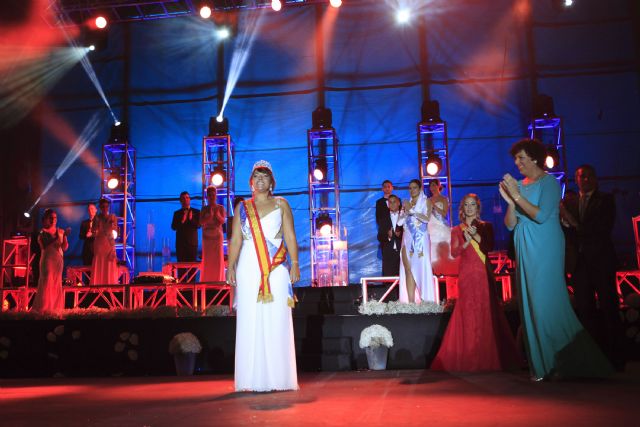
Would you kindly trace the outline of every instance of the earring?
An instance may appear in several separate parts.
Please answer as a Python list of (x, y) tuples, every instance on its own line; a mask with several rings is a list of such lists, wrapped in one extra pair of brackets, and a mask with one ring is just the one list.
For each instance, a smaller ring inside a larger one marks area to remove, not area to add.
[(273, 188), (274, 187), (270, 186), (269, 191), (272, 192), (273, 192)]
[(252, 184), (251, 186), (251, 191), (254, 192), (255, 192), (255, 188)]
[(533, 160), (533, 163), (536, 164), (537, 164), (537, 160)]

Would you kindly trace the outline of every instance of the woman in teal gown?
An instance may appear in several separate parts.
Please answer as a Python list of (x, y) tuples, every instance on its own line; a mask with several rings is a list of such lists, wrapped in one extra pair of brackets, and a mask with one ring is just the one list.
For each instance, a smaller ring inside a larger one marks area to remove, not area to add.
[(564, 277), (564, 237), (559, 220), (560, 186), (554, 177), (545, 173), (542, 167), (546, 154), (545, 146), (539, 141), (525, 139), (514, 144), (510, 152), (519, 171), (525, 178), (519, 182), (507, 173), (500, 184), (500, 193), (509, 206), (505, 216), (505, 225), (514, 232), (517, 267), (516, 272), (521, 308), (521, 317), (532, 379), (537, 380), (552, 377), (570, 378), (583, 377), (604, 377), (613, 373), (613, 368), (578, 320), (570, 303)]

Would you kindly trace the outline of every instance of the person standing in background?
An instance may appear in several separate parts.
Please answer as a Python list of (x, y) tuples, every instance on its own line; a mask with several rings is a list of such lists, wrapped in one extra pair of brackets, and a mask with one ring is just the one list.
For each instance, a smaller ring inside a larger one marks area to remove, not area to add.
[(180, 196), (181, 209), (174, 212), (171, 228), (176, 231), (176, 256), (178, 262), (196, 262), (198, 249), (198, 229), (200, 226), (200, 211), (190, 206), (191, 197), (187, 191), (183, 191)]
[(93, 222), (95, 218), (97, 211), (95, 204), (91, 203), (87, 205), (87, 211), (90, 218), (82, 221), (80, 228), (79, 237), (83, 242), (82, 255), (83, 265), (90, 266), (92, 263), (94, 251), (94, 243), (95, 237), (92, 231)]

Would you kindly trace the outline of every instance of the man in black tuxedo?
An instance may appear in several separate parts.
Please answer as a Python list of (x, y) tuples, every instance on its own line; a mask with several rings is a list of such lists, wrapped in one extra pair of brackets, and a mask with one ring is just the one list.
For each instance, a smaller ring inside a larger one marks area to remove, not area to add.
[(95, 204), (91, 203), (87, 205), (87, 211), (90, 218), (82, 221), (79, 233), (79, 237), (83, 242), (82, 255), (83, 265), (88, 266), (92, 265), (94, 250), (94, 236), (92, 232), (93, 221), (94, 221), (97, 210)]
[(180, 195), (180, 201), (182, 208), (174, 212), (171, 228), (176, 231), (176, 256), (178, 262), (197, 262), (198, 236), (199, 220), (200, 210), (190, 207), (190, 196), (188, 192), (184, 191)]
[(382, 184), (383, 197), (382, 197), (376, 201), (376, 224), (378, 228), (389, 214), (388, 199), (393, 191), (393, 185), (390, 180), (385, 180)]
[(397, 196), (392, 194), (388, 198), (388, 205), (389, 213), (386, 217), (380, 218), (380, 224), (378, 228), (378, 240), (380, 243), (382, 254), (382, 276), (398, 276), (400, 267), (400, 253), (402, 241), (402, 231), (401, 224), (398, 224), (400, 217), (400, 200)]
[[(617, 262), (614, 244), (611, 235), (614, 226), (616, 209), (613, 195), (599, 191), (595, 168), (590, 165), (582, 165), (576, 170), (575, 179), (579, 189), (579, 197), (566, 200), (561, 206), (561, 216), (563, 225), (572, 229), (573, 233), (567, 234), (568, 238), (575, 239), (571, 244), (577, 252), (575, 256), (575, 268), (571, 274), (577, 313), (581, 321), (593, 335), (603, 337), (603, 349), (618, 368), (623, 362), (623, 355), (620, 347), (622, 326), (619, 315), (619, 305), (615, 281)], [(603, 322), (604, 330), (598, 331), (597, 306), (599, 307)]]

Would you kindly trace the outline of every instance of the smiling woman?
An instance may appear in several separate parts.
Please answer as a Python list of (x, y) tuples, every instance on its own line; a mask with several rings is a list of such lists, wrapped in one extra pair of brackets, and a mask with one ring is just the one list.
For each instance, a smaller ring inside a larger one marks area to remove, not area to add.
[[(229, 248), (227, 282), (236, 287), (237, 315), (235, 365), (235, 387), (237, 391), (298, 390), (292, 317), (291, 308), (294, 302), (292, 286), (300, 277), (297, 243), (291, 210), (285, 199), (272, 196), (276, 183), (270, 163), (260, 160), (254, 165), (250, 180), (253, 197), (237, 206), (233, 220), (233, 229), (241, 232), (233, 232)], [(292, 267), (286, 268), (288, 251)]]
[(540, 380), (552, 377), (603, 377), (612, 373), (612, 367), (577, 319), (569, 300), (564, 275), (564, 238), (559, 219), (560, 187), (554, 177), (545, 173), (542, 168), (545, 153), (543, 144), (536, 140), (525, 139), (514, 144), (511, 151), (515, 163), (525, 179), (519, 182), (507, 173), (498, 188), (508, 207), (505, 217), (505, 223), (509, 229), (513, 229), (517, 266), (516, 275), (521, 301), (521, 317), (527, 345), (528, 358), (532, 379)]

